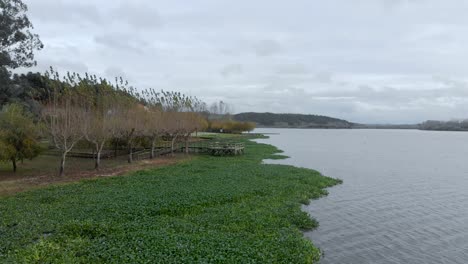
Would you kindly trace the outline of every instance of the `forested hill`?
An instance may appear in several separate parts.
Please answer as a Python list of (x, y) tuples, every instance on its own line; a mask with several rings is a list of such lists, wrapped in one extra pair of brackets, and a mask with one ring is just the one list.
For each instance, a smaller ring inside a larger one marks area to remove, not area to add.
[(247, 121), (256, 123), (258, 127), (267, 127), (290, 128), (352, 128), (354, 124), (348, 121), (330, 117), (317, 115), (291, 114), (262, 113), (247, 112), (249, 113), (242, 113), (234, 115), (233, 118), (237, 121)]

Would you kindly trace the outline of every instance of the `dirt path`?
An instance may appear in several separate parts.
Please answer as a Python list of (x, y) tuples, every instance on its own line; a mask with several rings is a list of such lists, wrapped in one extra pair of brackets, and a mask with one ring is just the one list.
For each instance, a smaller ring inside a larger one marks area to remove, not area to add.
[(114, 167), (101, 169), (100, 171), (89, 170), (68, 172), (65, 176), (59, 177), (54, 173), (43, 173), (39, 175), (31, 177), (19, 177), (11, 176), (0, 178), (0, 196), (8, 196), (17, 193), (51, 185), (62, 184), (79, 181), (83, 179), (90, 179), (104, 177), (121, 176), (133, 171), (170, 165), (179, 162), (190, 159), (192, 157), (181, 154), (174, 157), (166, 156), (151, 160), (146, 160), (135, 162), (132, 164), (123, 164)]

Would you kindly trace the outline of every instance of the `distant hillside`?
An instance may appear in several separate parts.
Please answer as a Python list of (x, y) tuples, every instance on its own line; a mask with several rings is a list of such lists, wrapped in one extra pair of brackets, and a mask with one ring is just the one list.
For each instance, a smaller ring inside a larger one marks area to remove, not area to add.
[(257, 125), (257, 127), (267, 127), (290, 128), (352, 128), (354, 124), (348, 121), (330, 117), (317, 115), (289, 114), (263, 113), (258, 113), (250, 112), (248, 113), (243, 113), (237, 114), (233, 116), (234, 120), (239, 121), (244, 121), (255, 122)]

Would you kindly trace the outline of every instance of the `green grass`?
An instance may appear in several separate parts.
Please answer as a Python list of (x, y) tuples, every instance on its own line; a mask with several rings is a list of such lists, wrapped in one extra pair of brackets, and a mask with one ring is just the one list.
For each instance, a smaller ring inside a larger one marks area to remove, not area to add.
[(300, 204), (326, 194), (325, 188), (338, 183), (340, 181), (325, 177), (314, 171), (290, 166), (261, 164), (262, 159), (269, 158), (278, 151), (275, 147), (238, 138), (246, 142), (246, 155), (234, 157), (222, 157), (200, 156), (189, 161), (170, 166), (133, 173), (129, 176), (85, 181), (74, 184), (32, 191), (5, 198), (0, 198), (0, 262), (33, 263), (253, 263), (313, 263), (319, 259), (320, 252), (310, 241), (303, 237), (301, 230), (315, 228), (318, 224), (300, 209)]

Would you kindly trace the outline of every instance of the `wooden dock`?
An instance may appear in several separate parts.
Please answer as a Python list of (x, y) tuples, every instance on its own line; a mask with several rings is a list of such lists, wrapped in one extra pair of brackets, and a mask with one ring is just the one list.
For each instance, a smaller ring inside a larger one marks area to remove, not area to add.
[(220, 143), (216, 142), (211, 144), (207, 147), (207, 150), (210, 155), (217, 156), (230, 156), (241, 155), (243, 154), (245, 149), (245, 145), (242, 143)]
[[(189, 153), (204, 153), (215, 156), (233, 156), (240, 155), (244, 154), (245, 150), (245, 145), (242, 143), (218, 142), (194, 142), (189, 145)], [(134, 153), (134, 159), (137, 160), (148, 159), (150, 156), (150, 150), (142, 150)], [(155, 151), (155, 155), (158, 156), (167, 155), (171, 153), (171, 149), (167, 147), (160, 147)], [(185, 152), (185, 144), (177, 144), (174, 149), (174, 153), (181, 153)]]

